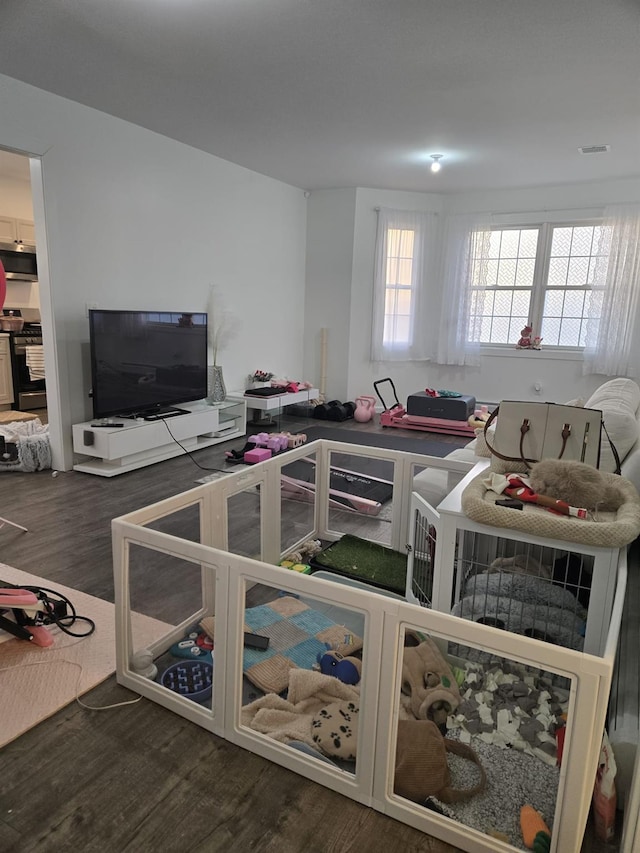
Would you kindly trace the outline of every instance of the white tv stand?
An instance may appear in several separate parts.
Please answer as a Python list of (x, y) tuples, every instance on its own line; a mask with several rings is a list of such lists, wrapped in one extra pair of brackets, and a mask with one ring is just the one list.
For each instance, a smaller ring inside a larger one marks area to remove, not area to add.
[(180, 409), (188, 410), (188, 414), (156, 420), (146, 421), (142, 419), (110, 418), (107, 425), (96, 427), (91, 424), (104, 423), (101, 419), (73, 425), (73, 449), (77, 459), (74, 470), (106, 477), (114, 476), (183, 454), (187, 449), (190, 453), (246, 434), (246, 403), (244, 399), (231, 397), (219, 404), (209, 405), (204, 401), (179, 405)]

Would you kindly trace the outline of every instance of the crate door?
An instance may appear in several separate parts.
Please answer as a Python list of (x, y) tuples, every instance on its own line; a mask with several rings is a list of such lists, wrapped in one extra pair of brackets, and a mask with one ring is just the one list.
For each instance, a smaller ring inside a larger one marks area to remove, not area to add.
[(406, 597), (408, 602), (431, 608), (433, 600), (436, 543), (440, 526), (440, 515), (427, 501), (416, 492), (411, 494), (407, 572)]

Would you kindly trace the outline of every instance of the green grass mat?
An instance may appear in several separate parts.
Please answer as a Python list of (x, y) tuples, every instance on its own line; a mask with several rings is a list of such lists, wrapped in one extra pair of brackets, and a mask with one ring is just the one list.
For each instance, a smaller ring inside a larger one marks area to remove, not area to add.
[(405, 592), (407, 565), (407, 556), (381, 545), (347, 534), (321, 552), (311, 561), (312, 569), (325, 569), (402, 594)]

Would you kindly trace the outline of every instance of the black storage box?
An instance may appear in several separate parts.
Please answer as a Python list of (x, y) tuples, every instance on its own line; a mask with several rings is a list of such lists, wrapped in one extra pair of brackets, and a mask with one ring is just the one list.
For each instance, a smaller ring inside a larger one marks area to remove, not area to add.
[(422, 391), (408, 396), (406, 410), (408, 415), (462, 421), (466, 422), (470, 416), (474, 414), (476, 406), (476, 400), (474, 396), (463, 395), (456, 397), (433, 397)]

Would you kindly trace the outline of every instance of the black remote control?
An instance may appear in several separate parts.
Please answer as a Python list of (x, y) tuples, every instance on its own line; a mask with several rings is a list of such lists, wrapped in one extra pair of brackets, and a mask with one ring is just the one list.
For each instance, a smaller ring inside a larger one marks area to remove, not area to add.
[(269, 637), (248, 632), (244, 632), (244, 647), (253, 648), (257, 650), (267, 650), (269, 643)]
[(504, 499), (500, 500), (496, 500), (494, 505), (498, 506), (520, 510), (524, 509), (523, 508), (523, 503), (516, 499)]

